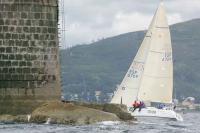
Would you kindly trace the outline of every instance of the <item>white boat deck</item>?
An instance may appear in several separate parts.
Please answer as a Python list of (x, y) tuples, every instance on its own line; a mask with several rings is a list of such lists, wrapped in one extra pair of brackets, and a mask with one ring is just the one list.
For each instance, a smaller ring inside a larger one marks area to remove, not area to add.
[(132, 115), (137, 118), (144, 117), (155, 117), (162, 118), (171, 119), (179, 121), (183, 121), (183, 119), (181, 115), (177, 113), (173, 110), (167, 108), (165, 109), (158, 109), (154, 107), (151, 107), (143, 108), (140, 112), (139, 109), (137, 109), (134, 111), (133, 112), (133, 107), (129, 107), (128, 110), (131, 114)]

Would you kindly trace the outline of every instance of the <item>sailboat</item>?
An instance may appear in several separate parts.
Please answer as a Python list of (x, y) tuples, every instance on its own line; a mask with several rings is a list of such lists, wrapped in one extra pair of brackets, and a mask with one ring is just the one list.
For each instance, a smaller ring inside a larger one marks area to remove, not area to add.
[[(161, 1), (157, 10), (154, 16), (146, 34), (142, 43), (133, 61), (124, 78), (121, 83), (118, 87), (110, 103), (120, 104), (124, 104), (128, 106), (128, 110), (131, 114), (137, 118), (144, 117), (154, 117), (174, 119), (179, 121), (183, 120), (182, 116), (174, 111), (172, 106), (173, 104), (172, 100), (173, 90), (173, 68), (172, 49), (170, 32), (163, 1)], [(133, 110), (132, 103), (137, 100), (145, 103), (146, 107), (139, 111), (139, 109)], [(159, 109), (155, 106), (152, 105), (163, 104), (168, 105), (163, 109)]]

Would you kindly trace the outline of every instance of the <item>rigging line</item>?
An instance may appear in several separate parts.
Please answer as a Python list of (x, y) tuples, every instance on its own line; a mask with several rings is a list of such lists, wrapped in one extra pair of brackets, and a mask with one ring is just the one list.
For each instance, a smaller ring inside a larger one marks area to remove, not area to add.
[(147, 35), (144, 37), (151, 38), (151, 36)]
[(168, 29), (170, 27), (165, 27), (157, 26), (156, 28), (164, 29)]
[(162, 54), (166, 52), (162, 52), (150, 50), (150, 52), (155, 53), (159, 53)]
[(121, 87), (121, 90), (136, 90), (140, 87), (139, 86), (136, 88), (128, 88), (122, 89)]
[(145, 62), (134, 60), (133, 62), (144, 64)]

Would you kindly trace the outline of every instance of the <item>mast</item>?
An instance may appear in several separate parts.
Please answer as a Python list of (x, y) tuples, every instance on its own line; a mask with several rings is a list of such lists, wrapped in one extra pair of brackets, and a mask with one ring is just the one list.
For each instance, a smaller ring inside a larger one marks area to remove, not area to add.
[(173, 69), (172, 54), (172, 50), (170, 33), (165, 11), (163, 2), (162, 0), (159, 6), (155, 15), (155, 22), (152, 28), (152, 35), (150, 43), (150, 47), (147, 55), (146, 62), (144, 67), (144, 71), (142, 76), (141, 81), (140, 87), (138, 93), (138, 99), (143, 101), (156, 102), (167, 103), (171, 103), (172, 101), (173, 85)]

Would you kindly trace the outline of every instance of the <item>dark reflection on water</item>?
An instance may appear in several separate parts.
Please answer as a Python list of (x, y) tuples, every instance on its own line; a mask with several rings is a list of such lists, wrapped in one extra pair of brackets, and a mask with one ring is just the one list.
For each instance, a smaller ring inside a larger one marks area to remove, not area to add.
[(195, 112), (197, 113), (188, 113), (183, 115), (184, 119), (184, 122), (168, 121), (139, 121), (131, 123), (117, 122), (105, 122), (92, 125), (82, 126), (75, 126), (55, 125), (47, 125), (27, 124), (0, 124), (0, 132), (3, 133), (55, 133), (136, 133), (187, 133), (200, 133), (200, 113)]

